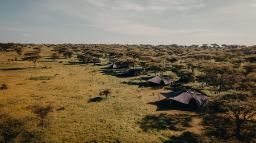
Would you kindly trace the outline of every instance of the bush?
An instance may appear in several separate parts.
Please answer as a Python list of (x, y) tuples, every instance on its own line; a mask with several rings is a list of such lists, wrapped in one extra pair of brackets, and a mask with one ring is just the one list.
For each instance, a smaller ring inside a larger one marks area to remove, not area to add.
[(185, 83), (194, 82), (195, 81), (195, 77), (193, 73), (191, 72), (182, 72), (179, 82)]
[(106, 96), (106, 99), (110, 94), (111, 93), (110, 89), (106, 89), (102, 90), (99, 94), (101, 96)]
[(8, 89), (8, 88), (7, 84), (1, 84), (0, 89), (0, 90), (4, 90)]
[(30, 77), (29, 80), (50, 80), (54, 77), (52, 76), (39, 76), (35, 77)]
[(13, 118), (8, 115), (4, 115), (6, 116), (1, 116), (0, 121), (0, 143), (17, 142), (28, 143), (38, 141), (36, 142), (40, 142), (40, 134), (37, 132), (27, 130), (26, 125), (27, 123), (25, 119), (19, 119)]

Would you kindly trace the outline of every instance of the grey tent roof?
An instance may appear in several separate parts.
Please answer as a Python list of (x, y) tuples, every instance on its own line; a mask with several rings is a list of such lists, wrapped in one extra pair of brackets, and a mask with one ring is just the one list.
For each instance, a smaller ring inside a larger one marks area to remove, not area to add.
[(193, 100), (194, 99), (199, 107), (200, 107), (206, 104), (207, 100), (207, 96), (204, 94), (197, 91), (189, 90), (185, 90), (187, 91), (182, 91), (174, 93), (170, 93), (165, 95), (168, 99), (172, 100), (185, 104), (190, 104), (191, 100)]
[(114, 69), (118, 67), (117, 66), (115, 63), (111, 63), (111, 64), (106, 65), (106, 68), (110, 69)]
[(113, 67), (113, 63), (106, 65), (106, 68), (112, 68)]
[(112, 68), (116, 69), (114, 68), (117, 68), (117, 66), (118, 65), (114, 64), (113, 63)]
[(162, 81), (166, 84), (165, 85), (173, 83), (171, 82), (173, 81), (169, 78), (162, 77)]
[(155, 76), (157, 77), (154, 77), (148, 80), (148, 82), (154, 83), (157, 84), (161, 84), (162, 82), (166, 85), (171, 83), (173, 81), (171, 79), (163, 77)]
[(106, 68), (111, 69), (125, 68), (129, 68), (129, 64), (128, 63), (124, 63), (116, 62), (118, 63), (113, 63), (106, 65)]

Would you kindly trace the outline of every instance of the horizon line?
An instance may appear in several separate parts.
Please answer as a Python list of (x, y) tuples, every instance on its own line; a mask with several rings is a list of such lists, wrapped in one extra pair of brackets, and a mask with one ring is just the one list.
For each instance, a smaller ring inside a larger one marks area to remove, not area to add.
[(0, 44), (25, 44), (23, 45), (27, 44), (40, 45), (63, 45), (67, 44), (76, 45), (143, 45), (160, 46), (168, 46), (172, 45), (185, 46), (191, 46), (196, 45), (200, 46), (207, 45), (209, 46), (210, 45), (216, 44), (220, 46), (225, 45), (232, 46), (230, 45), (243, 46), (256, 46), (256, 42), (255, 44), (229, 44), (221, 43), (223, 44), (212, 43), (196, 44), (179, 44), (175, 43), (165, 44), (153, 44), (147, 43), (149, 44), (145, 43), (113, 43), (115, 42), (111, 43), (100, 43), (94, 42), (96, 43), (91, 42), (85, 43), (87, 42), (82, 43), (76, 42), (78, 43), (74, 42), (58, 42), (54, 43), (48, 42), (1, 42), (0, 40)]

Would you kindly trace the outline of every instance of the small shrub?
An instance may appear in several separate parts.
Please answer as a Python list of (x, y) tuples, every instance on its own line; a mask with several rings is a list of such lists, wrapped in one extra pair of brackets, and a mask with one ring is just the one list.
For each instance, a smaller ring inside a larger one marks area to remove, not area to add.
[(4, 90), (8, 89), (8, 88), (7, 84), (1, 84), (0, 89), (0, 90)]
[(99, 94), (101, 96), (105, 96), (107, 98), (110, 94), (111, 93), (110, 89), (106, 89), (102, 90)]
[(54, 77), (52, 76), (39, 76), (35, 77), (30, 77), (29, 80), (50, 80)]

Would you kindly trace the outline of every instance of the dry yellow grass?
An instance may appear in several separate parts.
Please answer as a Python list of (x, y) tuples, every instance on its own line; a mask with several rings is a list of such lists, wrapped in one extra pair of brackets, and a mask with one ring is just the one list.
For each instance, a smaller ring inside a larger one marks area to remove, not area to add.
[[(25, 68), (16, 70), (0, 70), (0, 84), (8, 84), (8, 90), (0, 90), (0, 114), (8, 114), (10, 117), (18, 119), (26, 119), (26, 129), (30, 131), (35, 131), (40, 133), (41, 139), (33, 142), (94, 142), (161, 142), (166, 138), (172, 135), (178, 135), (185, 131), (189, 131), (200, 134), (202, 129), (201, 123), (201, 119), (191, 113), (183, 111), (156, 111), (156, 106), (147, 103), (158, 100), (158, 94), (166, 92), (164, 89), (154, 90), (147, 88), (139, 88), (134, 85), (127, 85), (122, 82), (130, 80), (127, 78), (118, 78), (110, 75), (106, 75), (100, 72), (100, 67), (89, 65), (64, 65), (68, 62), (62, 59), (63, 63), (59, 63), (59, 60), (52, 62), (41, 62), (47, 60), (43, 58), (35, 65), (31, 62), (23, 61), (7, 61), (17, 56), (16, 53), (0, 53), (0, 69), (17, 68)], [(178, 131), (165, 129), (161, 130), (152, 129), (148, 131), (144, 131), (141, 127), (141, 120), (148, 115), (158, 115), (165, 114), (177, 116), (181, 114), (191, 115), (192, 119), (188, 128)], [(53, 108), (44, 119), (44, 127), (39, 126), (41, 118), (32, 110), (36, 107), (46, 107), (49, 106)], [(95, 98), (102, 89), (111, 89), (111, 96), (99, 102), (88, 102), (90, 99)], [(51, 55), (51, 50), (42, 48), (41, 56), (46, 56)], [(50, 77), (45, 79), (41, 77)]]

